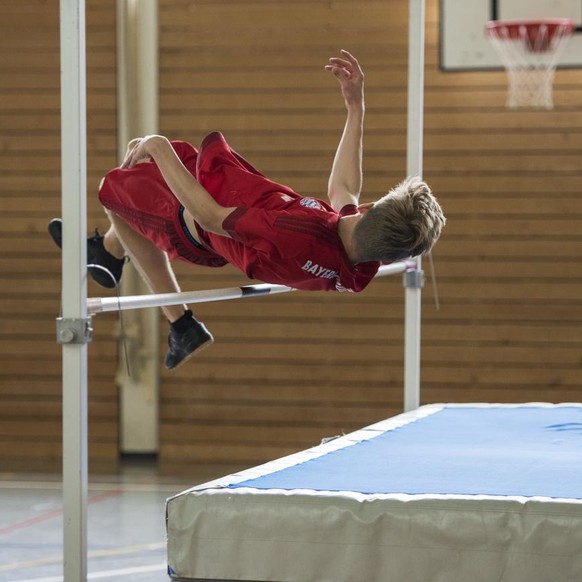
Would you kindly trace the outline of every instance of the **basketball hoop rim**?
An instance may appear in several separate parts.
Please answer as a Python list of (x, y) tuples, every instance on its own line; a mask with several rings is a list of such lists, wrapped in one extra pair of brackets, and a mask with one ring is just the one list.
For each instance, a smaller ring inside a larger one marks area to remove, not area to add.
[(528, 30), (537, 29), (544, 25), (548, 27), (551, 35), (559, 28), (563, 29), (563, 33), (570, 35), (574, 33), (576, 29), (574, 22), (570, 19), (566, 18), (545, 18), (543, 19), (504, 20), (497, 20), (486, 23), (485, 28), (487, 34), (492, 37), (499, 37), (500, 30), (507, 30), (511, 39), (517, 37), (517, 33), (523, 26)]
[(544, 18), (540, 19), (506, 20), (490, 21), (485, 26), (485, 33), (498, 53), (509, 76), (508, 105), (511, 109), (519, 107), (553, 108), (552, 91), (553, 78), (561, 51), (576, 29), (573, 20), (566, 18)]

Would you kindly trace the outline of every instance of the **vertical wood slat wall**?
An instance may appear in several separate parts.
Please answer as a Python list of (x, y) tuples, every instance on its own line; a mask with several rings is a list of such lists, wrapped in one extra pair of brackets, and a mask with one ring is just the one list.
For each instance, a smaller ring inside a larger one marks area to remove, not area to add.
[[(61, 281), (60, 252), (48, 237), (47, 226), (49, 219), (60, 215), (60, 107), (59, 0), (0, 0), (0, 19), (2, 31), (0, 41), (0, 249), (0, 470), (56, 470), (61, 464), (61, 349), (56, 343), (55, 319), (59, 314)], [(88, 194), (88, 226), (106, 227), (106, 220), (94, 194), (102, 173), (116, 161), (115, 28), (115, 1), (88, 0), (87, 5)], [(113, 380), (116, 368), (115, 318), (108, 316), (94, 320), (95, 338), (89, 349), (90, 388), (89, 395), (91, 470), (114, 470), (117, 466), (117, 430), (118, 414), (117, 391)], [(92, 282), (87, 286), (90, 294), (99, 293), (99, 287)]]
[[(505, 109), (506, 83), (505, 72), (442, 73), (438, 63), (438, 1), (427, 2), (425, 176), (441, 200), (450, 223), (435, 253), (441, 309), (435, 311), (430, 283), (425, 290), (423, 312), (422, 401), (564, 401), (580, 399), (582, 331), (580, 251), (582, 247), (582, 209), (580, 175), (582, 73), (578, 70), (558, 72), (554, 111), (509, 111)], [(161, 0), (161, 130), (196, 143), (207, 130), (222, 129), (230, 143), (266, 174), (306, 194), (325, 196), (328, 173), (344, 120), (343, 104), (335, 83), (322, 69), (328, 57), (347, 47), (359, 57), (365, 69), (367, 101), (364, 201), (372, 200), (405, 176), (408, 3), (394, 0), (282, 2), (254, 0), (238, 2)], [(207, 462), (256, 463), (317, 443), (319, 439), (353, 429), (402, 411), (402, 342), (403, 292), (399, 278), (380, 280), (359, 296), (302, 294), (238, 303), (210, 304), (196, 309), (217, 336), (217, 343), (194, 362), (163, 379), (161, 461), (169, 472)], [(214, 273), (185, 267), (178, 270), (186, 288), (222, 286), (241, 279), (228, 270)]]
[[(198, 143), (206, 132), (221, 129), (233, 147), (268, 176), (308, 195), (325, 196), (327, 179), (346, 116), (338, 84), (322, 67), (343, 47), (353, 50), (361, 59), (372, 82), (368, 94), (369, 111), (366, 197), (404, 177), (406, 105), (406, 10), (398, 2), (389, 3), (395, 19), (391, 24), (386, 3), (322, 2), (183, 2), (161, 1), (160, 127), (165, 133)], [(216, 335), (216, 344), (186, 366), (162, 379), (161, 465), (164, 471), (188, 471), (203, 463), (221, 463), (243, 466), (284, 455), (402, 410), (403, 291), (400, 277), (381, 280), (362, 296), (299, 293), (277, 297), (197, 306), (196, 311)], [(214, 288), (246, 281), (232, 270), (212, 271), (180, 266), (179, 277), (185, 288)]]
[[(580, 179), (582, 71), (558, 71), (553, 111), (506, 111), (504, 72), (441, 73), (438, 64), (438, 2), (427, 0), (425, 176), (441, 200), (449, 222), (435, 253), (441, 309), (434, 310), (430, 281), (423, 299), (422, 402), (580, 401), (582, 347), (581, 306), (582, 205)], [(305, 194), (324, 196), (327, 176), (344, 120), (343, 105), (334, 79), (327, 76), (322, 65), (342, 47), (358, 55), (366, 71), (367, 106), (364, 201), (371, 200), (405, 176), (407, 3), (395, 0), (280, 2), (273, 0), (160, 0), (161, 132), (197, 143), (207, 131), (222, 129), (232, 145), (269, 176)], [(203, 465), (245, 466), (286, 454), (401, 411), (402, 403), (403, 292), (399, 276), (378, 281), (359, 296), (304, 293), (199, 306), (196, 311), (214, 332), (217, 343), (174, 373), (162, 375), (160, 465), (166, 473), (195, 473)], [(1, 271), (0, 467), (19, 462), (29, 466), (60, 458), (60, 354), (53, 337), (60, 283), (59, 257), (45, 237), (46, 221), (59, 210), (58, 1), (0, 2), (10, 24), (0, 46), (4, 74), (0, 82), (2, 243)], [(89, 187), (115, 162), (115, 117), (114, 2), (88, 1), (89, 121)], [(92, 465), (116, 463), (115, 316), (95, 317), (96, 334), (90, 348), (90, 380)], [(246, 281), (232, 269), (211, 270), (176, 264), (183, 289), (224, 287)], [(106, 225), (91, 191), (89, 224)], [(91, 294), (102, 292), (91, 282)], [(160, 356), (165, 352), (165, 326)]]

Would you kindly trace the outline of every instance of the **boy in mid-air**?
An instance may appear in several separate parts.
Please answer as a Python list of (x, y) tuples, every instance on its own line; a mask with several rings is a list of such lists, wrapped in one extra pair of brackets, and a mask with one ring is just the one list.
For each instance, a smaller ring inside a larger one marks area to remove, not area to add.
[[(360, 292), (373, 279), (380, 265), (424, 254), (430, 250), (439, 237), (445, 221), (441, 208), (427, 185), (418, 178), (408, 178), (375, 203), (358, 204), (362, 183), (362, 145), (364, 110), (364, 76), (357, 60), (348, 51), (341, 51), (340, 57), (331, 59), (325, 69), (338, 79), (347, 110), (346, 123), (333, 163), (328, 185), (329, 204), (316, 198), (304, 197), (264, 176), (231, 148), (219, 132), (212, 133), (205, 138), (198, 150), (186, 142), (171, 142), (165, 137), (155, 135), (131, 140), (122, 166), (109, 172), (101, 183), (99, 196), (112, 225), (103, 237), (97, 233), (88, 240), (88, 263), (106, 268), (90, 267), (91, 276), (105, 287), (114, 287), (120, 280), (125, 257), (129, 256), (154, 294), (181, 292), (168, 259), (176, 258), (203, 266), (218, 267), (231, 263), (251, 278), (304, 290), (330, 290)], [(165, 361), (167, 369), (173, 369), (214, 340), (203, 324), (195, 319), (185, 304), (161, 308), (170, 323), (169, 346)], [(48, 227), (52, 237), (60, 247), (62, 222), (55, 218)]]

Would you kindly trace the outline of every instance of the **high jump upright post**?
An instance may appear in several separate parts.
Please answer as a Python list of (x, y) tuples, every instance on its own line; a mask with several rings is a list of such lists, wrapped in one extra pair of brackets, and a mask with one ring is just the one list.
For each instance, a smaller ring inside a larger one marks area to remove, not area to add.
[[(424, 90), (425, 0), (409, 0), (409, 26), (407, 132), (407, 176), (422, 176), (423, 168), (423, 126)], [(405, 295), (405, 351), (404, 374), (404, 410), (409, 411), (418, 408), (420, 404), (420, 373), (421, 295), (424, 278), (421, 259), (419, 256), (416, 260), (416, 269), (404, 273)]]
[(88, 458), (87, 445), (87, 343), (90, 339), (90, 321), (87, 315), (86, 254), (86, 65), (85, 38), (85, 0), (60, 0), (61, 116), (61, 173), (63, 232), (62, 269), (62, 302), (61, 315), (57, 321), (57, 341), (62, 344), (63, 411), (63, 544), (64, 582), (87, 582), (87, 489)]

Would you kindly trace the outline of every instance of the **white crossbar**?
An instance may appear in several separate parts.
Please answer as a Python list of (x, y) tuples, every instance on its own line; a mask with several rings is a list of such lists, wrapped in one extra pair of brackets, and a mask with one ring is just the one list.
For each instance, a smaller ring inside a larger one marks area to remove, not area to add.
[[(88, 314), (92, 315), (103, 312), (175, 305), (184, 303), (189, 304), (211, 302), (268, 295), (272, 295), (294, 291), (296, 290), (288, 286), (262, 283), (237, 287), (209, 290), (203, 290), (179, 293), (156, 294), (146, 295), (99, 298), (88, 298), (87, 303)], [(378, 277), (401, 273), (415, 268), (415, 261), (405, 261), (381, 266), (376, 276)]]

